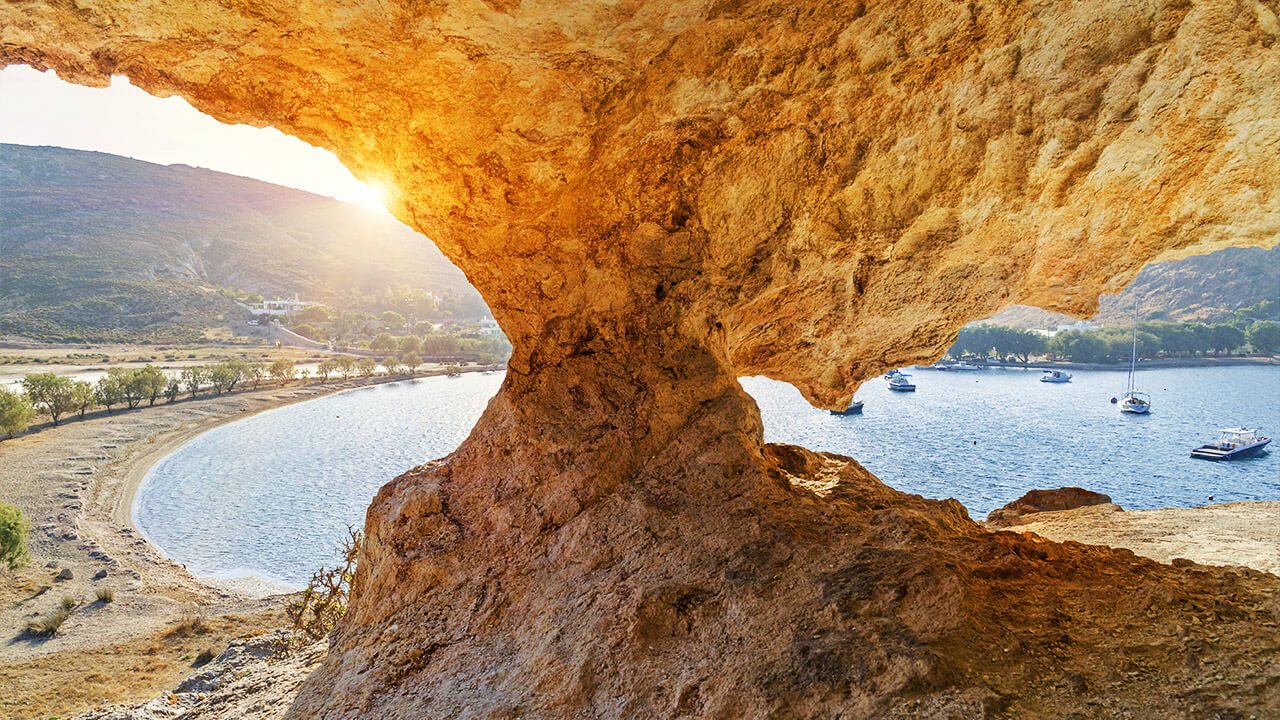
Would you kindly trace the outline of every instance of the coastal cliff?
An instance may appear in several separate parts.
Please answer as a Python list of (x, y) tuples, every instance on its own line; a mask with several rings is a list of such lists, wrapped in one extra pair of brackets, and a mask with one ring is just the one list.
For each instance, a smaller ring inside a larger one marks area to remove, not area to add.
[(982, 716), (989, 713), (1209, 715), (1222, 708), (1254, 714), (1278, 703), (1274, 660), (1250, 650), (1276, 644), (1276, 578), (1261, 573), (1161, 566), (1128, 553), (984, 531), (953, 501), (929, 501), (890, 490), (850, 459), (762, 443), (759, 414), (734, 377), (753, 373), (788, 381), (821, 407), (843, 408), (860, 382), (886, 368), (940, 356), (962, 325), (1016, 303), (1087, 315), (1147, 263), (1231, 245), (1275, 245), (1280, 217), (1280, 110), (1276, 2), (673, 2), (210, 3), (103, 1), (90, 7), (38, 1), (0, 7), (0, 61), (53, 69), (72, 82), (100, 85), (120, 73), (154, 94), (179, 94), (221, 121), (270, 125), (332, 151), (361, 177), (391, 188), (395, 214), (434, 240), (480, 290), (515, 347), (505, 384), (469, 437), (453, 455), (409, 472), (384, 487), (370, 508), (351, 609), (292, 709), (296, 717), (726, 717), (752, 707), (760, 717)]

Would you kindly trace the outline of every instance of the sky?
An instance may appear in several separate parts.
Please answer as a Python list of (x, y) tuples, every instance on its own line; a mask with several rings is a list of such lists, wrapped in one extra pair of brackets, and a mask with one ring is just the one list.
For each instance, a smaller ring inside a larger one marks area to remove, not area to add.
[(114, 77), (110, 87), (99, 89), (73, 85), (59, 80), (53, 72), (40, 72), (23, 65), (0, 69), (0, 143), (55, 146), (109, 153), (165, 165), (180, 163), (258, 179), (356, 203), (384, 211), (379, 190), (359, 182), (332, 154), (274, 129), (224, 124), (200, 113), (179, 97), (157, 98), (131, 85), (125, 77)]

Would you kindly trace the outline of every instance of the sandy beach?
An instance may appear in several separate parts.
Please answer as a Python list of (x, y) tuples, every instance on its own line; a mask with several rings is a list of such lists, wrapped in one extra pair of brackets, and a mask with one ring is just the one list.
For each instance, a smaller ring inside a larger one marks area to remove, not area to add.
[[(216, 654), (234, 638), (283, 624), (282, 599), (270, 596), (289, 588), (260, 579), (214, 580), (193, 576), (180, 564), (163, 556), (134, 526), (131, 511), (134, 497), (150, 466), (198, 434), (258, 412), (386, 380), (375, 378), (270, 388), (140, 408), (61, 425), (0, 443), (0, 498), (20, 507), (31, 523), (29, 566), (9, 575), (0, 575), (0, 630), (8, 639), (0, 645), (0, 716), (14, 719), (56, 716), (80, 711), (104, 702), (127, 702), (151, 697), (191, 671), (196, 654), (207, 649)], [(80, 604), (55, 636), (44, 639), (23, 632), (28, 622), (50, 615), (66, 597)], [(115, 594), (111, 603), (95, 600), (98, 589), (109, 589)], [(205, 629), (188, 633), (182, 626), (199, 617)]]

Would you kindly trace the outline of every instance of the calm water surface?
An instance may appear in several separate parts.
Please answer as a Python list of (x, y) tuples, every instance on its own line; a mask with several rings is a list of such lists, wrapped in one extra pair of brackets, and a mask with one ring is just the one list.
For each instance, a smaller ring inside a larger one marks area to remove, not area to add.
[[(766, 439), (854, 456), (894, 488), (935, 498), (956, 497), (976, 518), (1032, 489), (1077, 485), (1108, 494), (1125, 508), (1188, 507), (1208, 502), (1280, 498), (1280, 451), (1252, 460), (1219, 464), (1189, 459), (1190, 448), (1215, 437), (1217, 428), (1241, 424), (1260, 427), (1272, 437), (1280, 430), (1280, 367), (1241, 367), (1142, 370), (1140, 388), (1153, 393), (1153, 413), (1147, 417), (1123, 415), (1107, 400), (1123, 391), (1123, 371), (1074, 371), (1072, 384), (1038, 383), (1039, 371), (991, 369), (974, 374), (914, 370), (917, 393), (891, 393), (882, 380), (870, 380), (857, 394), (866, 404), (863, 416), (834, 416), (809, 406), (791, 386), (761, 378), (743, 378), (742, 385), (761, 404)], [(362, 525), (365, 508), (380, 486), (408, 468), (451, 452), (465, 437), (502, 381), (500, 374), (469, 374), (454, 378), (436, 377), (360, 389), (263, 413), (206, 432), (160, 462), (148, 475), (134, 505), (138, 526), (167, 554), (199, 574), (212, 577), (256, 575), (294, 584), (304, 583), (314, 568), (330, 561), (347, 524)]]

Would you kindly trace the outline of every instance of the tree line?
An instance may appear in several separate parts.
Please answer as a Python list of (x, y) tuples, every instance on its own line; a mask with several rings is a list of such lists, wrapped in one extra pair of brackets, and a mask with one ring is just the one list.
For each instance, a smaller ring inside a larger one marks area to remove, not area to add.
[[(117, 407), (135, 408), (145, 402), (152, 407), (161, 397), (171, 404), (184, 394), (194, 398), (203, 393), (213, 393), (216, 397), (246, 385), (256, 389), (269, 378), (282, 386), (294, 381), (311, 377), (307, 370), (298, 370), (293, 360), (281, 358), (268, 364), (232, 360), (214, 364), (184, 367), (175, 374), (167, 374), (159, 368), (149, 364), (141, 368), (111, 368), (95, 383), (47, 373), (31, 373), (23, 378), (19, 393), (0, 387), (0, 432), (10, 437), (25, 430), (36, 415), (46, 415), (56, 427), (64, 417), (76, 414), (82, 419), (88, 411), (100, 407), (109, 414)], [(353, 377), (367, 378), (375, 373), (379, 363), (374, 358), (342, 356), (321, 361), (314, 375), (321, 383), (340, 376), (344, 381)], [(403, 357), (389, 357), (381, 363), (389, 374), (415, 373), (422, 362), (415, 353), (408, 353)], [(450, 374), (460, 371), (450, 366)]]
[[(1025, 329), (991, 325), (979, 325), (962, 329), (956, 341), (948, 351), (949, 356), (1012, 357), (1027, 362), (1031, 356), (1051, 356), (1073, 362), (1100, 363), (1125, 361), (1130, 357), (1133, 343), (1132, 328), (1111, 328), (1087, 331), (1073, 330), (1061, 332), (1051, 337)], [(1223, 355), (1244, 352), (1268, 355), (1280, 353), (1280, 323), (1268, 320), (1257, 320), (1247, 323), (1229, 322), (1217, 324), (1150, 322), (1138, 323), (1137, 354), (1139, 358)]]

